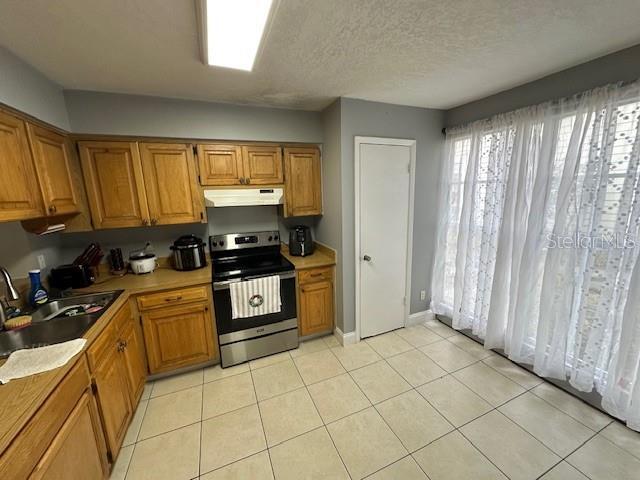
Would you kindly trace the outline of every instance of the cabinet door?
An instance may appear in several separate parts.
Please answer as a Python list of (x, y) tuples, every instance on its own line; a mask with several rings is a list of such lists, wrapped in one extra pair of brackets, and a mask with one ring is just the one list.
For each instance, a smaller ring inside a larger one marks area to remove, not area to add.
[(215, 354), (215, 345), (213, 337), (213, 321), (208, 302), (156, 309), (143, 314), (143, 326), (145, 342), (150, 372), (155, 373), (163, 372), (190, 365), (205, 362), (213, 358)]
[(127, 381), (127, 374), (123, 359), (118, 350), (116, 337), (112, 324), (104, 331), (88, 352), (92, 373), (94, 378), (96, 395), (101, 415), (107, 446), (113, 460), (115, 459), (123, 441), (132, 415), (132, 409), (129, 394), (129, 387)]
[(146, 379), (147, 369), (141, 331), (140, 324), (133, 319), (130, 305), (127, 303), (117, 312), (112, 321), (118, 331), (118, 350), (122, 353), (126, 374), (130, 401), (132, 406), (137, 405), (142, 393)]
[(285, 196), (286, 200), (285, 215), (291, 216), (322, 215), (322, 197), (321, 168), (319, 152), (316, 148), (288, 148), (284, 150), (285, 160)]
[(321, 281), (312, 283), (306, 284), (300, 286), (300, 312), (301, 318), (300, 327), (301, 331), (300, 335), (303, 336), (331, 330), (333, 325), (333, 283), (329, 281)]
[(131, 322), (122, 333), (123, 351), (125, 359), (131, 404), (136, 406), (141, 396), (145, 385), (147, 369), (145, 359), (143, 342), (139, 330), (135, 324)]
[(0, 221), (19, 220), (43, 216), (44, 213), (36, 175), (28, 143), (25, 124), (21, 119), (0, 111)]
[(242, 149), (245, 183), (258, 185), (273, 184), (279, 184), (283, 183), (283, 169), (281, 148), (277, 146), (244, 146)]
[(198, 145), (197, 149), (198, 153), (198, 158), (200, 181), (201, 185), (212, 186), (240, 185), (244, 177), (243, 170), (242, 152), (241, 147), (232, 145)]
[(79, 142), (83, 172), (94, 228), (98, 229), (128, 227), (146, 225), (150, 223), (141, 164), (137, 143), (131, 142)]
[(106, 478), (107, 470), (105, 459), (104, 444), (98, 416), (90, 393), (85, 392), (69, 416), (30, 476), (31, 479), (101, 479)]
[(187, 223), (199, 222), (204, 216), (203, 202), (197, 183), (195, 163), (191, 146), (184, 144), (175, 144), (141, 143), (140, 147), (146, 193), (152, 225)]
[(70, 155), (70, 145), (68, 139), (64, 136), (47, 129), (28, 123), (27, 130), (45, 209), (48, 215), (55, 215), (79, 212), (78, 198), (74, 186), (71, 174)]

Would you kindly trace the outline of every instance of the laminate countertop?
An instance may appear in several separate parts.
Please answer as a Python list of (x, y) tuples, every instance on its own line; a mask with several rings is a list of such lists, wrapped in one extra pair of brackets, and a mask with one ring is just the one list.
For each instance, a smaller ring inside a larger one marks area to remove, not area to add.
[[(73, 292), (79, 294), (89, 292), (102, 292), (114, 290), (123, 290), (122, 294), (113, 303), (101, 316), (98, 320), (83, 336), (87, 341), (84, 350), (62, 367), (43, 373), (13, 380), (4, 385), (0, 385), (0, 455), (2, 455), (10, 444), (74, 365), (109, 323), (117, 311), (129, 300), (129, 296), (149, 292), (211, 283), (211, 268), (209, 263), (208, 267), (188, 272), (180, 272), (167, 267), (162, 267), (150, 274), (140, 275), (129, 274), (119, 277), (107, 275), (100, 278), (91, 287)], [(0, 360), (1, 365), (6, 360)]]
[(316, 242), (314, 253), (310, 255), (302, 257), (300, 256), (292, 256), (289, 252), (288, 245), (284, 244), (281, 245), (281, 252), (283, 256), (293, 264), (296, 270), (301, 270), (336, 265), (336, 255), (335, 251), (328, 247)]

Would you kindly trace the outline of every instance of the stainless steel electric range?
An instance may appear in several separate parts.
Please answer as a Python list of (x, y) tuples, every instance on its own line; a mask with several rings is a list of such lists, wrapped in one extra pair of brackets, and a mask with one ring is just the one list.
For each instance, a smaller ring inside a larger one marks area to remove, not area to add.
[[(293, 265), (280, 254), (280, 238), (278, 230), (260, 232), (218, 235), (209, 238), (213, 275), (214, 306), (221, 358), (221, 367), (227, 367), (265, 356), (297, 348), (298, 344), (298, 328), (296, 310), (295, 270)], [(230, 287), (231, 284), (274, 275), (279, 276), (281, 304), (279, 312), (243, 318), (233, 318)]]

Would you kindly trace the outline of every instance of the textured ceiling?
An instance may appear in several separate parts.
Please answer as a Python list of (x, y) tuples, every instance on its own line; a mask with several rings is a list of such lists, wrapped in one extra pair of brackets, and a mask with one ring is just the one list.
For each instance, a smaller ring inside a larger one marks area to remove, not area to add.
[(434, 108), (449, 108), (507, 89), (640, 42), (640, 0), (282, 0), (253, 72), (248, 73), (204, 66), (200, 60), (194, 1), (183, 0), (0, 0), (0, 43), (67, 89), (81, 89), (319, 110), (339, 96)]

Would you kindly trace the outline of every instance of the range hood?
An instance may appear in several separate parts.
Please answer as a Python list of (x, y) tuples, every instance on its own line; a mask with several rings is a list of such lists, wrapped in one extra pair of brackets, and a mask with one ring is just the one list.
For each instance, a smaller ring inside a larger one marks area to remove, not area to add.
[(206, 207), (220, 207), (243, 206), (270, 205), (276, 205), (283, 204), (284, 198), (282, 188), (246, 188), (242, 189), (214, 189), (204, 190), (205, 204)]

